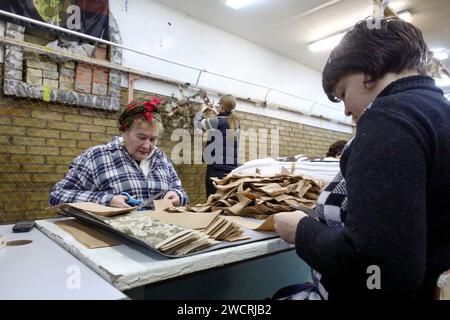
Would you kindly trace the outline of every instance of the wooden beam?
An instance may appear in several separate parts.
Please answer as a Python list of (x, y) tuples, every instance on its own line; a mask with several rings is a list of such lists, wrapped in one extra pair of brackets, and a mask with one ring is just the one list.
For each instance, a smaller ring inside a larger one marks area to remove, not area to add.
[(140, 79), (140, 76), (133, 74), (129, 73), (128, 76), (128, 103), (130, 103), (134, 98), (134, 81)]

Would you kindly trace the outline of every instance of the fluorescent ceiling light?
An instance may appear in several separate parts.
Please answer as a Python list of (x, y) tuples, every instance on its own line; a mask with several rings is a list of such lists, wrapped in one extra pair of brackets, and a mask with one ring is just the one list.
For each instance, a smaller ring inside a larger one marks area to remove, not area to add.
[(446, 87), (450, 86), (450, 79), (435, 79), (435, 82), (437, 86), (442, 87)]
[(326, 38), (313, 42), (308, 45), (309, 50), (313, 52), (317, 52), (324, 51), (334, 48), (341, 40), (345, 34), (345, 32), (342, 32)]
[(226, 5), (236, 10), (248, 5), (256, 1), (257, 0), (228, 0), (226, 3)]
[(446, 49), (444, 48), (433, 48), (435, 49), (431, 49), (434, 58), (442, 61), (448, 59), (448, 53)]
[(413, 22), (412, 21), (412, 14), (408, 11), (402, 11), (397, 14), (399, 18), (409, 23)]
[(444, 52), (433, 53), (433, 57), (437, 59), (442, 61), (443, 60), (449, 59), (447, 58), (449, 57), (447, 52), (443, 51)]

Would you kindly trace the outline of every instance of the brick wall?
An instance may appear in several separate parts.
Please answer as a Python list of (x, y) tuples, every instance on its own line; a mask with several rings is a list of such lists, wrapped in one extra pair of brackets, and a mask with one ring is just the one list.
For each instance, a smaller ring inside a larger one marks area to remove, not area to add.
[[(71, 161), (88, 147), (110, 141), (111, 137), (118, 134), (117, 125), (118, 112), (112, 112), (48, 103), (40, 101), (10, 97), (0, 95), (0, 224), (25, 219), (41, 219), (49, 216), (43, 211), (47, 207), (48, 193), (52, 186), (63, 177)], [(314, 157), (323, 156), (331, 143), (338, 139), (348, 139), (350, 135), (326, 130), (252, 114), (240, 112), (242, 129), (254, 128), (279, 129), (279, 144), (280, 156), (288, 156), (302, 153)], [(205, 198), (204, 182), (206, 165), (183, 165), (175, 166), (182, 182), (191, 199), (192, 204), (204, 202)], [(171, 148), (177, 143), (170, 140), (171, 131), (166, 130), (160, 137), (159, 146), (169, 157)], [(121, 95), (125, 98), (128, 92), (124, 91)]]
[(0, 96), (0, 223), (23, 219), (36, 219), (46, 217), (44, 210), (48, 205), (48, 192), (55, 182), (62, 178), (67, 170), (69, 164), (76, 156), (89, 147), (109, 141), (112, 136), (118, 133), (116, 122), (117, 115), (114, 113), (77, 107), (70, 107), (23, 99)]
[[(35, 53), (29, 50), (25, 50), (24, 55), (24, 69), (25, 73), (24, 80), (31, 85), (40, 85), (47, 86), (54, 89), (59, 89), (103, 96), (108, 96), (108, 86), (109, 70), (105, 68), (90, 65), (82, 63), (77, 63), (73, 61), (58, 62), (53, 58), (48, 57), (44, 55)], [(34, 30), (26, 29), (24, 36), (25, 41), (44, 46), (49, 42), (56, 39), (53, 34)], [(99, 60), (107, 60), (108, 53), (107, 46), (103, 44), (97, 44), (93, 52), (93, 57)]]
[[(279, 129), (279, 156), (283, 157), (303, 154), (312, 158), (319, 158), (324, 157), (330, 145), (337, 140), (349, 140), (352, 135), (343, 133), (309, 126), (293, 122), (286, 121), (248, 113), (238, 112), (241, 125), (244, 130), (249, 128), (260, 129), (268, 129), (268, 134), (273, 129)], [(246, 160), (252, 158), (247, 149)], [(269, 138), (269, 144), (271, 143)]]

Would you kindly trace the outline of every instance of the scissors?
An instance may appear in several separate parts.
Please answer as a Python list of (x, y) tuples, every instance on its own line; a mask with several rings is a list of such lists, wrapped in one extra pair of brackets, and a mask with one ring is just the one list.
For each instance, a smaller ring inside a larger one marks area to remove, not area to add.
[(124, 195), (127, 196), (128, 199), (125, 201), (128, 205), (133, 206), (138, 206), (143, 202), (140, 200), (136, 199), (129, 194), (130, 193), (125, 192), (121, 192), (120, 195)]
[(125, 192), (121, 192), (120, 195), (124, 195), (127, 196), (128, 200), (127, 198), (126, 203), (132, 206), (138, 206), (140, 207), (136, 210), (141, 210), (142, 208), (147, 206), (155, 200), (159, 198), (167, 192), (165, 190), (149, 198), (144, 201), (139, 200), (131, 196), (129, 193)]

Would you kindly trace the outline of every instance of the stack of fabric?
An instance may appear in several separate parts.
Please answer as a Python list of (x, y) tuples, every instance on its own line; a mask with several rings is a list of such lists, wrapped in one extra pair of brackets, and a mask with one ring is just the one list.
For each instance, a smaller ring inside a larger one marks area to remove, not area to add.
[(215, 240), (221, 241), (221, 240), (230, 242), (247, 239), (250, 237), (245, 235), (241, 227), (236, 223), (232, 221), (226, 219), (220, 216), (216, 216), (218, 217), (205, 229), (202, 231), (205, 233), (211, 238)]
[(282, 161), (271, 158), (257, 159), (246, 162), (232, 171), (232, 173), (241, 174), (255, 174), (258, 169), (262, 175), (273, 175), (279, 173), (283, 168), (293, 168), (295, 172), (306, 175), (325, 182), (327, 184), (333, 180), (340, 170), (339, 161), (311, 160), (301, 155), (298, 155), (291, 158), (284, 158)]
[(104, 222), (116, 230), (140, 240), (151, 247), (164, 253), (178, 256), (183, 255), (206, 248), (219, 242), (212, 239), (206, 234), (202, 232), (167, 223), (154, 219), (152, 219), (138, 212), (134, 212), (129, 214), (104, 220)]
[(186, 208), (191, 211), (202, 212), (219, 211), (225, 215), (251, 216), (264, 219), (273, 214), (286, 211), (293, 211), (292, 206), (296, 206), (310, 208), (314, 208), (319, 195), (324, 186), (324, 182), (316, 179), (299, 174), (292, 173), (284, 168), (281, 173), (267, 176), (263, 176), (259, 173), (253, 174), (235, 174), (231, 173), (222, 179), (213, 179), (217, 192), (209, 197), (206, 203)]
[(124, 236), (128, 239), (167, 255), (180, 256), (204, 249), (219, 243), (204, 232), (188, 228), (175, 224), (165, 222), (151, 217), (143, 211), (138, 211), (128, 212), (135, 208), (112, 208), (93, 203), (86, 203), (73, 203), (63, 204), (47, 209), (51, 212), (56, 212), (63, 215), (75, 218), (95, 227), (112, 232), (117, 235)]
[(162, 200), (155, 200), (155, 211), (142, 211), (141, 214), (164, 222), (199, 231), (207, 235), (212, 239), (220, 241), (228, 241), (230, 242), (247, 239), (249, 238), (238, 224), (219, 215), (221, 211), (203, 212), (196, 212), (185, 207), (173, 207), (169, 201), (164, 199)]

